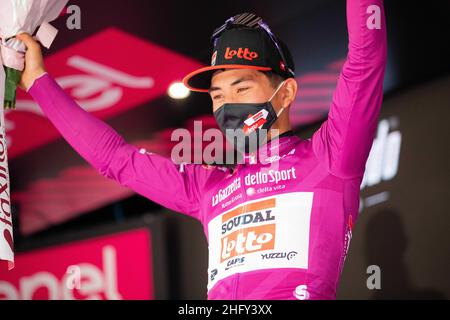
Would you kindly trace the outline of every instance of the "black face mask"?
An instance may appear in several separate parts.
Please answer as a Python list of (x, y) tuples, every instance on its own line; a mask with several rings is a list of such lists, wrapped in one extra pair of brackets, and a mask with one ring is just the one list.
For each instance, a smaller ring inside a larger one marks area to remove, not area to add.
[(269, 100), (264, 103), (230, 103), (222, 105), (214, 114), (217, 122), (222, 132), (238, 152), (245, 153), (250, 153), (255, 151), (267, 141), (267, 135), (269, 130), (284, 110), (283, 107), (277, 115), (274, 109), (271, 101), (285, 82), (283, 81)]

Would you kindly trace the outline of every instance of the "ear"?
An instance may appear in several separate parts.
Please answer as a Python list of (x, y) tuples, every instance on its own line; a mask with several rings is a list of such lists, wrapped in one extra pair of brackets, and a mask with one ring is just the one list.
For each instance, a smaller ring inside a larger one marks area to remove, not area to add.
[(282, 100), (282, 107), (285, 108), (289, 107), (295, 99), (297, 94), (298, 86), (297, 82), (295, 78), (289, 78), (285, 80), (285, 84), (284, 84), (281, 98)]

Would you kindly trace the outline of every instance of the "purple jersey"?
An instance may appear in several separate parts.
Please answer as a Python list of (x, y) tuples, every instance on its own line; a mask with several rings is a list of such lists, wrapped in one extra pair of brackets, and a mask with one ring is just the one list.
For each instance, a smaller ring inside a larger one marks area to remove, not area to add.
[(367, 159), (375, 134), (379, 112), (382, 102), (382, 87), (386, 62), (386, 30), (382, 0), (347, 0), (347, 16), (349, 36), (349, 52), (335, 91), (328, 118), (310, 139), (303, 140), (291, 134), (282, 135), (278, 140), (276, 156), (262, 157), (256, 165), (248, 161), (238, 165), (233, 172), (220, 167), (206, 167), (199, 164), (175, 164), (169, 159), (129, 144), (109, 126), (84, 110), (46, 73), (34, 82), (29, 92), (48, 118), (76, 151), (103, 175), (168, 208), (195, 218), (202, 223), (209, 247), (208, 299), (334, 299), (351, 236), (351, 230), (358, 217), (360, 187)]

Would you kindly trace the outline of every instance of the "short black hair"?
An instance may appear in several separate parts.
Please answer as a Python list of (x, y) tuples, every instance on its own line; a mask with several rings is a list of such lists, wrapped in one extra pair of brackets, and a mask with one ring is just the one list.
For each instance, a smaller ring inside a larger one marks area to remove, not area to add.
[(288, 79), (272, 71), (259, 71), (261, 72), (268, 78), (272, 86), (272, 87), (276, 89), (283, 81)]

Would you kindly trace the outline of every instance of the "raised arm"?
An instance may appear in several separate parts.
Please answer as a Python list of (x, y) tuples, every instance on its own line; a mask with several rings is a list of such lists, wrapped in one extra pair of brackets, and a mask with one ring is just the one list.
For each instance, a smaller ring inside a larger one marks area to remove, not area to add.
[(349, 49), (347, 58), (339, 78), (327, 120), (322, 125), (312, 138), (313, 147), (318, 158), (324, 161), (330, 172), (335, 175), (344, 178), (360, 177), (364, 174), (365, 166), (375, 135), (383, 94), (382, 88), (387, 58), (387, 47), (385, 17), (382, 0), (347, 0), (347, 22), (349, 38)]
[[(115, 180), (124, 186), (129, 187), (138, 193), (168, 208), (191, 216), (200, 220), (199, 199), (199, 191), (198, 187), (206, 178), (207, 171), (199, 165), (175, 165), (170, 159), (141, 150), (135, 146), (127, 143), (115, 130), (80, 107), (58, 84), (51, 76), (42, 69), (39, 76), (30, 77), (21, 84), (39, 105), (44, 113), (65, 139), (83, 158), (104, 176)], [(32, 57), (26, 57), (26, 64), (30, 59), (32, 65)]]

